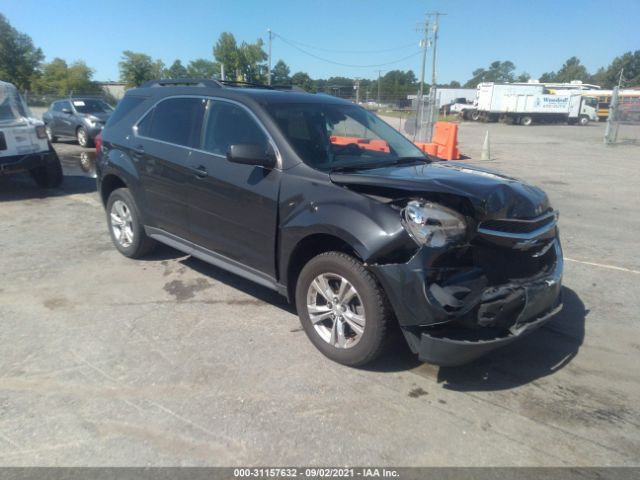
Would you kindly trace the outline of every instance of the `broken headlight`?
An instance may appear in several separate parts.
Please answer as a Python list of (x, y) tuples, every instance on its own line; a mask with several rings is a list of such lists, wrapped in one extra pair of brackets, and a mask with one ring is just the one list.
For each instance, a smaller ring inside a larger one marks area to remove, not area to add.
[(431, 247), (441, 247), (451, 243), (458, 242), (465, 238), (466, 230), (466, 224), (463, 216), (453, 210), (441, 205), (421, 200), (413, 200), (408, 202), (402, 212), (402, 223), (404, 227), (413, 239), (420, 245), (425, 245)]

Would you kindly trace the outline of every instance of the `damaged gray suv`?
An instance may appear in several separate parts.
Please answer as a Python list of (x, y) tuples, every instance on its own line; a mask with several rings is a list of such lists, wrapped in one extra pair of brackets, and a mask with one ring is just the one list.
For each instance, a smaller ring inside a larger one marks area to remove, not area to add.
[(132, 259), (149, 253), (159, 241), (276, 291), (294, 301), (304, 330), (313, 344), (329, 358), (347, 365), (364, 365), (383, 352), (394, 323), (398, 323), (410, 348), (424, 361), (442, 365), (459, 365), (515, 340), (547, 322), (561, 307), (562, 255), (557, 226), (558, 215), (542, 190), (509, 177), (456, 162), (444, 162), (427, 156), (378, 117), (349, 102), (328, 96), (206, 80), (156, 81), (128, 91), (104, 129), (97, 166), (99, 192), (106, 209), (107, 226), (116, 249)]

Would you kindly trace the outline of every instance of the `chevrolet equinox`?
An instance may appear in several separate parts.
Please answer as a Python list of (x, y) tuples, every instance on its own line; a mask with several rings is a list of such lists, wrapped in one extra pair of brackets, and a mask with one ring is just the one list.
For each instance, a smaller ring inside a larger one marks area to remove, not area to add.
[(103, 130), (97, 167), (99, 193), (106, 209), (108, 228), (115, 247), (126, 257), (137, 258), (149, 253), (158, 241), (277, 291), (294, 302), (307, 337), (325, 356), (352, 367), (370, 362), (383, 351), (396, 321), (412, 351), (423, 361), (444, 365), (459, 365), (515, 340), (545, 323), (561, 308), (562, 255), (557, 226), (558, 215), (542, 190), (512, 178), (462, 163), (441, 161), (424, 155), (415, 145), (372, 113), (350, 102), (326, 95), (216, 81), (215, 80), (153, 81), (127, 92)]

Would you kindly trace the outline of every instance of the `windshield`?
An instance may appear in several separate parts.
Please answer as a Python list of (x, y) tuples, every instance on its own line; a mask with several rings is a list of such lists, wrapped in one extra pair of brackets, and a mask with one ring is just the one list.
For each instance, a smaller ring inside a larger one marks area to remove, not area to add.
[(16, 88), (11, 84), (3, 82), (0, 82), (0, 123), (10, 123), (25, 117), (31, 117), (30, 113), (24, 101)]
[(354, 105), (326, 104), (272, 104), (266, 108), (303, 161), (314, 168), (325, 171), (346, 168), (364, 168), (396, 163), (400, 159), (414, 158), (426, 160), (421, 151), (397, 131), (366, 110)]
[(109, 113), (114, 109), (103, 101), (100, 100), (86, 99), (83, 100), (73, 100), (73, 104), (75, 109), (78, 113), (88, 114), (97, 113)]

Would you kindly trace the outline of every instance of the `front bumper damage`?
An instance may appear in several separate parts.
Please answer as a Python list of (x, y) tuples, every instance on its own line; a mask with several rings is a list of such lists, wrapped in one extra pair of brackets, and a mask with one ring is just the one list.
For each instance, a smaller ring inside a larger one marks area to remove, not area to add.
[[(549, 321), (562, 308), (561, 287), (563, 267), (562, 252), (559, 237), (553, 236), (544, 250), (542, 267), (524, 277), (497, 279), (502, 276), (490, 273), (490, 263), (497, 265), (510, 262), (496, 254), (497, 260), (487, 263), (486, 268), (470, 265), (465, 268), (452, 267), (441, 259), (452, 254), (442, 249), (422, 248), (405, 264), (369, 265), (385, 290), (410, 348), (423, 361), (443, 366), (454, 366), (467, 363), (490, 351), (515, 341)], [(443, 272), (453, 271), (446, 281), (442, 282)]]

